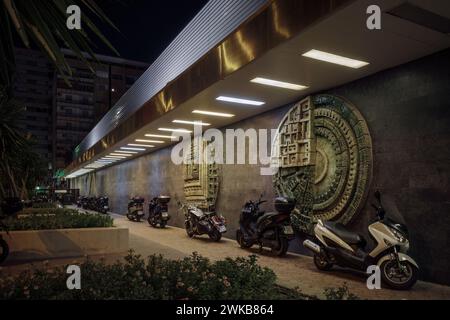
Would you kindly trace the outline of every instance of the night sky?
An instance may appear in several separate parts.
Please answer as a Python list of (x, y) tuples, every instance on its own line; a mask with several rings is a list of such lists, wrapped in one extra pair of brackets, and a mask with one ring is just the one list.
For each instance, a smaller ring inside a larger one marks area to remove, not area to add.
[[(120, 33), (111, 28), (99, 23), (98, 25), (120, 54), (122, 58), (131, 59), (150, 63), (154, 61), (201, 9), (207, 2), (207, 0), (126, 0), (119, 1), (113, 0), (99, 2), (108, 16), (119, 29)], [(101, 46), (93, 50), (99, 53), (113, 55), (111, 51)]]

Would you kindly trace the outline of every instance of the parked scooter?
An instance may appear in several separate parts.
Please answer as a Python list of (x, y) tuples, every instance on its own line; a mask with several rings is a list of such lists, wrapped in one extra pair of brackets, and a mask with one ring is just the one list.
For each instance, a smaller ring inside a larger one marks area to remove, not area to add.
[(342, 224), (331, 222), (322, 222), (320, 219), (314, 229), (314, 234), (317, 241), (305, 240), (303, 244), (314, 253), (314, 263), (319, 270), (330, 270), (334, 264), (364, 271), (371, 265), (378, 265), (381, 272), (381, 277), (384, 283), (394, 289), (405, 290), (411, 288), (417, 280), (419, 266), (415, 261), (405, 253), (409, 250), (408, 230), (406, 226), (393, 220), (386, 216), (386, 212), (381, 203), (381, 194), (377, 190), (375, 197), (378, 203), (372, 205), (376, 211), (376, 221), (368, 227), (369, 232), (376, 243), (375, 247), (370, 251), (365, 250), (366, 240), (358, 234), (348, 231)]
[(262, 200), (263, 194), (258, 201), (248, 201), (243, 208), (240, 217), (240, 227), (237, 231), (236, 238), (242, 248), (249, 248), (256, 244), (260, 245), (260, 250), (264, 247), (269, 247), (274, 255), (281, 256), (286, 255), (289, 245), (289, 241), (295, 238), (294, 231), (290, 223), (290, 213), (295, 209), (295, 200), (289, 199), (282, 197), (276, 198), (274, 204), (277, 212), (272, 212), (266, 213), (260, 210), (260, 205), (268, 201)]
[(144, 209), (143, 205), (144, 203), (144, 199), (140, 197), (133, 197), (128, 204), (128, 211), (126, 215), (129, 220), (132, 221), (140, 222), (141, 220), (144, 216)]
[(160, 196), (152, 199), (149, 204), (149, 211), (148, 222), (151, 226), (155, 227), (159, 225), (160, 228), (165, 228), (166, 224), (170, 220), (170, 216), (168, 212), (168, 204), (171, 198), (167, 196)]
[(216, 213), (213, 207), (210, 208), (210, 210), (206, 211), (201, 210), (201, 209), (191, 205), (186, 205), (182, 204), (180, 209), (184, 211), (185, 219), (185, 227), (187, 235), (192, 238), (197, 235), (201, 235), (206, 234), (210, 237), (210, 239), (217, 242), (221, 240), (222, 234), (227, 231), (226, 226), (226, 221), (224, 217)]
[(105, 214), (107, 214), (109, 210), (109, 198), (105, 196), (104, 196), (96, 199), (96, 205), (95, 211)]

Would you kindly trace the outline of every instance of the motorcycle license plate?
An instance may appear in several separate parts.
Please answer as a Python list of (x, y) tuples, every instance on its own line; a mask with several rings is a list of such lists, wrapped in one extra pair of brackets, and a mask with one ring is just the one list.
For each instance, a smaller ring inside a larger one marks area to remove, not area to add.
[(292, 226), (288, 225), (290, 226), (284, 226), (283, 229), (284, 234), (288, 235), (292, 235), (294, 234), (294, 230), (293, 230)]
[(223, 233), (226, 232), (226, 227), (224, 226), (219, 226), (218, 228), (219, 232)]
[(163, 217), (161, 218), (168, 218), (168, 214), (169, 213), (163, 212), (161, 216)]

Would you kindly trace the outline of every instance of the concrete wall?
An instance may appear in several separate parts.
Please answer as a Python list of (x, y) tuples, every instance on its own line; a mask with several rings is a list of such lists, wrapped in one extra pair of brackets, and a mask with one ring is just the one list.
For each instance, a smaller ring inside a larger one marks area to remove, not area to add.
[(129, 248), (129, 232), (127, 228), (88, 228), (84, 229), (43, 230), (19, 231), (11, 231), (8, 236), (4, 231), (0, 233), (7, 242), (9, 247), (10, 252), (7, 259), (12, 262), (23, 261), (41, 260), (59, 258), (78, 257), (86, 255), (103, 255), (128, 252)]
[[(374, 175), (372, 190), (379, 188), (395, 202), (410, 230), (411, 238), (411, 252), (421, 267), (421, 279), (450, 284), (450, 119), (450, 49), (434, 55), (354, 82), (325, 92), (344, 97), (355, 105), (366, 119), (372, 136), (374, 149)], [(140, 195), (148, 198), (160, 194), (170, 194), (174, 199), (170, 204), (170, 212), (176, 212), (176, 199), (183, 200), (183, 167), (173, 165), (170, 160), (170, 148), (98, 172), (90, 178), (84, 176), (78, 179), (73, 187), (81, 189), (81, 194), (106, 194), (110, 196), (113, 212), (125, 213), (128, 198), (133, 195)], [(273, 199), (274, 193), (270, 177), (261, 176), (257, 165), (223, 165), (220, 190), (217, 206), (218, 211), (226, 216), (229, 223), (228, 237), (234, 237), (240, 210), (246, 200), (257, 198), (264, 190), (268, 199)], [(285, 106), (278, 109), (235, 124), (228, 128), (276, 128), (291, 106)], [(367, 236), (367, 226), (374, 216), (373, 210), (367, 205), (349, 227)], [(174, 214), (172, 225), (183, 226), (182, 214)], [(292, 244), (291, 250), (301, 251), (298, 241)], [(269, 202), (267, 210), (273, 209)]]

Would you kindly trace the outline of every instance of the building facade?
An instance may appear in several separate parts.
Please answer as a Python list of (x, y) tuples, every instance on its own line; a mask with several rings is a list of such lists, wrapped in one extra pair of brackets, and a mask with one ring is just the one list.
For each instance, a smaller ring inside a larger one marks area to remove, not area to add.
[(72, 75), (68, 77), (70, 84), (66, 82), (62, 76), (57, 73), (53, 66), (41, 52), (35, 50), (16, 48), (16, 55), (17, 70), (14, 89), (16, 99), (26, 105), (26, 110), (19, 122), (23, 131), (31, 134), (36, 142), (36, 150), (46, 161), (51, 175), (64, 168), (72, 161), (74, 149), (126, 91), (131, 87), (147, 67), (145, 63), (105, 56), (97, 54), (97, 61), (89, 61), (95, 71), (94, 75), (85, 64), (77, 59), (68, 51), (64, 51), (68, 63), (72, 70)]

